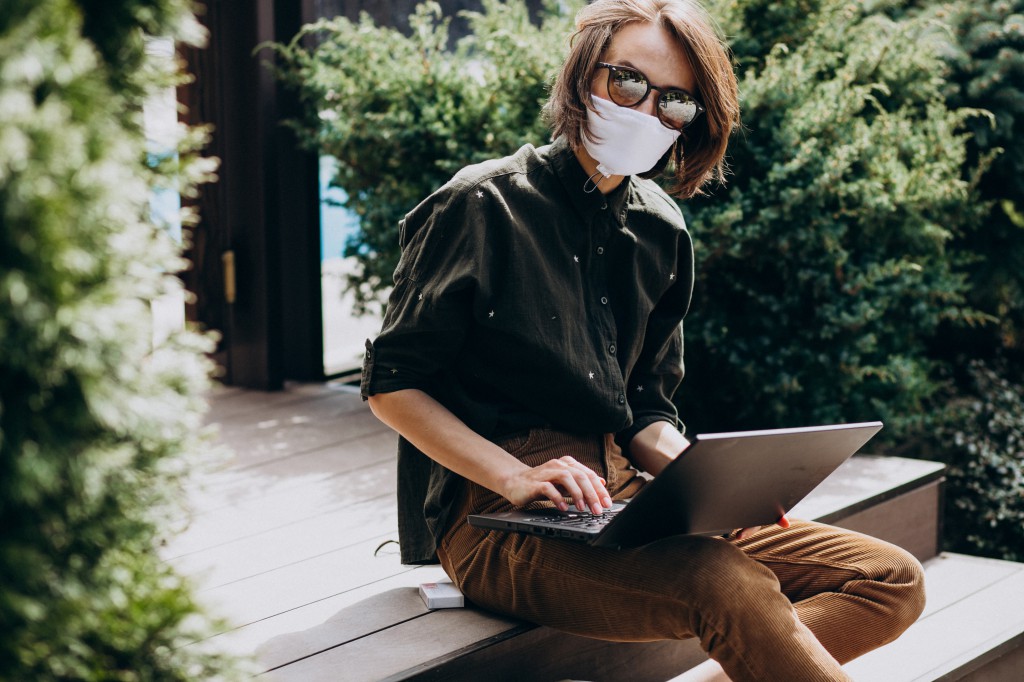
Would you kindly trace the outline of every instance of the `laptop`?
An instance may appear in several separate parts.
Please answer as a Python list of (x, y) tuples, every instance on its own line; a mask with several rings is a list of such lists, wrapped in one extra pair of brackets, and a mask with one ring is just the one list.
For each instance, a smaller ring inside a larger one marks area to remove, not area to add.
[(573, 510), (565, 512), (550, 508), (467, 516), (472, 526), (582, 541), (594, 546), (612, 548), (633, 548), (669, 536), (683, 534), (719, 535), (741, 528), (774, 524), (880, 430), (882, 422), (873, 422), (697, 435), (687, 449), (630, 499), (599, 515)]

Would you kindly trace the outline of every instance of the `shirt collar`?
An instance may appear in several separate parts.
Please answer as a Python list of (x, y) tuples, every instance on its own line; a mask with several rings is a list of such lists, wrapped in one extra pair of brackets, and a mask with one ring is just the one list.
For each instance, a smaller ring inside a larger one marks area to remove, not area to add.
[(589, 222), (594, 215), (604, 209), (611, 211), (619, 224), (623, 224), (626, 204), (632, 177), (626, 177), (615, 190), (606, 195), (596, 189), (588, 194), (583, 187), (588, 184), (588, 176), (564, 136), (556, 139), (550, 146), (549, 157), (556, 174), (561, 181), (574, 206), (581, 216)]

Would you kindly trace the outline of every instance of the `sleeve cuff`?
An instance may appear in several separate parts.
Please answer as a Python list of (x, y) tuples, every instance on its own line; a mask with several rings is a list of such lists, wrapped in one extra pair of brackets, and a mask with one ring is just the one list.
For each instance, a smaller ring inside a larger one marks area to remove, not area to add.
[(375, 366), (376, 352), (372, 342), (368, 339), (365, 343), (366, 350), (364, 358), (360, 384), (360, 393), (364, 402), (368, 397), (381, 393), (388, 393), (406, 389), (416, 389), (427, 390), (430, 384), (422, 376), (396, 368), (378, 371)]
[(638, 433), (652, 424), (660, 422), (666, 422), (671, 424), (685, 435), (684, 426), (674, 415), (662, 414), (651, 414), (636, 418), (631, 425), (616, 434), (615, 439), (617, 444), (622, 449), (624, 453), (628, 453), (630, 444), (632, 440)]

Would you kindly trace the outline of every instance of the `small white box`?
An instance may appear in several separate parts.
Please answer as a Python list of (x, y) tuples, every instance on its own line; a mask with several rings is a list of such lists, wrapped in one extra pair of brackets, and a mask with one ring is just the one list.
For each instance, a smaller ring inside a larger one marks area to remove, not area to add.
[(420, 595), (428, 609), (459, 608), (464, 606), (464, 597), (461, 591), (450, 581), (424, 583), (419, 586)]

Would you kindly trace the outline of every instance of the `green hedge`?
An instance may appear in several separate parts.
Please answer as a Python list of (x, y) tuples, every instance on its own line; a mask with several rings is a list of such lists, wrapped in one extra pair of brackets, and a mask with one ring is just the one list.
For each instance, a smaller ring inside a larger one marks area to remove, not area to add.
[(978, 180), (979, 194), (990, 205), (983, 221), (954, 241), (954, 248), (981, 255), (968, 268), (971, 287), (968, 297), (973, 304), (995, 314), (998, 323), (956, 335), (946, 350), (990, 358), (996, 348), (1013, 359), (1005, 368), (1019, 381), (1024, 380), (1024, 0), (966, 0), (924, 7), (923, 13), (948, 23), (952, 34), (947, 34), (942, 58), (950, 66), (945, 88), (951, 105), (979, 108), (991, 112), (991, 118), (977, 117), (967, 123), (972, 136), (968, 146), (969, 160), (991, 158), (991, 165)]
[(76, 3), (69, 0), (6, 1), (0, 20), (0, 354), (0, 645), (0, 678), (7, 680), (197, 680), (231, 675), (227, 659), (184, 646), (208, 632), (188, 584), (159, 559), (155, 548), (170, 530), (188, 461), (205, 446), (199, 436), (210, 367), (203, 354), (211, 349), (210, 338), (183, 331), (154, 342), (150, 301), (181, 288), (173, 274), (184, 266), (178, 245), (147, 217), (151, 186), (170, 183), (187, 193), (211, 168), (191, 151), (201, 142), (196, 131), (183, 138), (180, 156), (149, 166), (140, 118), (145, 95), (174, 81), (176, 75), (145, 57), (144, 35), (167, 35), (194, 42), (202, 35), (184, 0), (134, 0)]
[[(729, 146), (734, 174), (726, 188), (684, 206), (697, 242), (698, 266), (694, 307), (687, 321), (687, 378), (680, 396), (683, 412), (700, 430), (774, 426), (881, 418), (888, 423), (885, 438), (903, 440), (938, 387), (927, 347), (943, 320), (978, 323), (986, 318), (965, 304), (964, 256), (948, 248), (952, 239), (979, 219), (978, 200), (960, 174), (966, 158), (966, 135), (959, 129), (970, 114), (947, 108), (943, 94), (942, 65), (930, 25), (922, 20), (894, 21), (855, 3), (821, 1), (819, 9), (791, 15), (789, 25), (771, 23), (777, 34), (800, 36), (760, 53), (767, 44), (745, 34), (766, 2), (732, 3), (720, 11), (744, 67), (741, 82), (744, 129)], [(738, 52), (744, 44), (756, 51)]]

